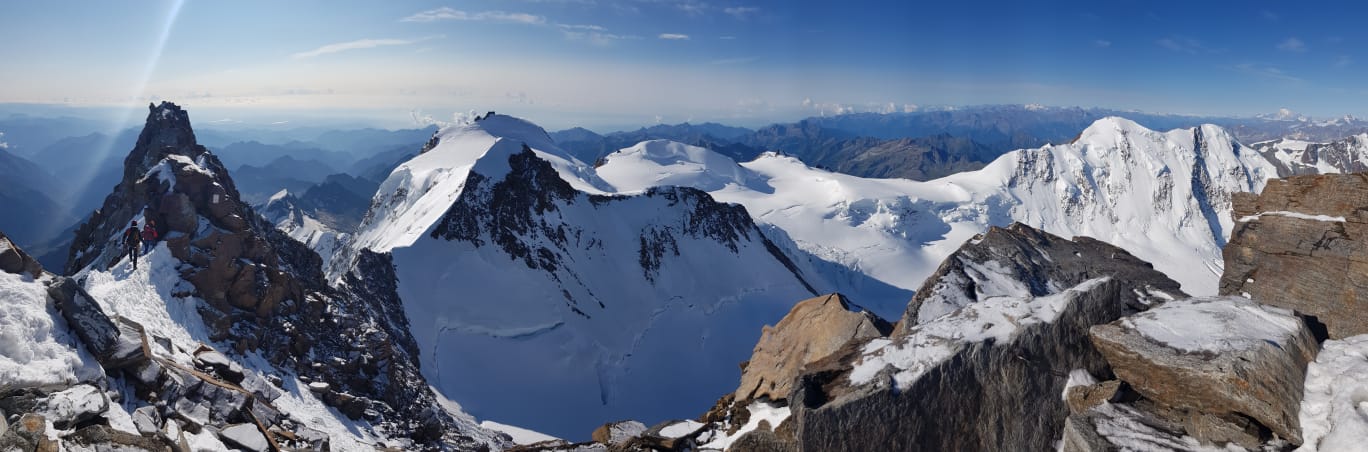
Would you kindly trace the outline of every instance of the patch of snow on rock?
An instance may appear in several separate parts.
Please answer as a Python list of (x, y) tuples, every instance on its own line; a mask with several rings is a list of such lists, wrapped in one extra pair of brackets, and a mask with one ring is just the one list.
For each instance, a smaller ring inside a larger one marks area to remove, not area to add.
[(1216, 352), (1247, 349), (1255, 342), (1282, 343), (1285, 338), (1296, 333), (1300, 328), (1299, 322), (1291, 311), (1261, 304), (1239, 297), (1204, 297), (1169, 302), (1147, 311), (1122, 319), (1121, 323), (1127, 328), (1131, 328), (1148, 338), (1176, 349), (1191, 352)]
[(885, 368), (891, 366), (895, 368), (894, 380), (898, 388), (905, 388), (928, 370), (944, 361), (969, 344), (993, 339), (997, 343), (1009, 343), (1022, 328), (1044, 322), (1053, 322), (1075, 297), (1105, 282), (1108, 278), (1094, 278), (1060, 293), (1037, 298), (1023, 297), (999, 297), (968, 305), (955, 312), (920, 325), (900, 341), (876, 340), (865, 346), (863, 358), (854, 366), (849, 378), (853, 386), (868, 383)]

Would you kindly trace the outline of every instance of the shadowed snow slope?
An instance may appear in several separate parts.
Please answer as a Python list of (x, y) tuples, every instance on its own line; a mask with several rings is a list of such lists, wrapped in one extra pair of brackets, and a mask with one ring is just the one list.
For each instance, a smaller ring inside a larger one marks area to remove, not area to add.
[[(1090, 236), (1126, 249), (1182, 283), (1185, 291), (1195, 294), (1215, 294), (1222, 265), (1221, 250), (1233, 226), (1229, 216), (1231, 193), (1260, 190), (1267, 179), (1278, 175), (1272, 164), (1254, 151), (1237, 143), (1227, 131), (1211, 125), (1165, 132), (1150, 131), (1126, 119), (1111, 117), (1096, 121), (1072, 143), (1010, 152), (981, 169), (924, 182), (893, 179), (867, 179), (810, 168), (793, 158), (770, 153), (740, 165), (710, 151), (674, 143), (646, 142), (610, 155), (597, 173), (618, 191), (641, 190), (655, 185), (678, 184), (703, 189), (721, 201), (743, 204), (759, 224), (780, 228), (805, 252), (901, 289), (914, 290), (961, 242), (993, 225), (1003, 226), (1016, 221), (1062, 236)], [(878, 299), (867, 301), (876, 312), (884, 312)]]
[(396, 168), (380, 187), (350, 249), (337, 255), (330, 268), (347, 269), (350, 257), (364, 248), (392, 252), (399, 292), (421, 353), (423, 372), (438, 390), (478, 417), (529, 428), (570, 439), (586, 438), (593, 428), (611, 419), (634, 418), (650, 424), (702, 411), (712, 399), (734, 387), (742, 362), (765, 324), (777, 322), (795, 301), (814, 296), (814, 283), (759, 230), (742, 207), (715, 202), (706, 192), (691, 188), (663, 187), (618, 195), (586, 165), (558, 149), (540, 128), (520, 119), (493, 114), (477, 122), (442, 129), (423, 153)]

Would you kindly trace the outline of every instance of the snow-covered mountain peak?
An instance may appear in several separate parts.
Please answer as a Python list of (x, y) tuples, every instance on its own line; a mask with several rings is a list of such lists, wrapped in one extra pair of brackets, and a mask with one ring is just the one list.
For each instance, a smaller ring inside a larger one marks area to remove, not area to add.
[[(552, 165), (560, 175), (576, 189), (597, 194), (610, 191), (609, 187), (595, 176), (591, 168), (558, 147), (543, 128), (525, 120), (505, 115), (492, 114), (471, 123), (449, 126), (438, 131), (422, 153), (397, 167), (381, 185), (373, 199), (371, 209), (359, 227), (353, 248), (383, 252), (412, 244), (435, 224), (465, 188), (468, 176), (473, 172), (494, 180), (500, 180), (510, 171), (509, 158), (527, 149)], [(345, 271), (346, 262), (332, 266), (334, 270)]]
[(637, 191), (656, 186), (688, 186), (708, 191), (719, 189), (731, 184), (744, 185), (752, 180), (746, 171), (732, 159), (709, 149), (668, 140), (653, 140), (642, 142), (604, 157), (604, 164), (597, 169), (598, 175), (610, 182), (617, 191)]
[(1305, 122), (1309, 121), (1309, 118), (1290, 109), (1286, 108), (1280, 108), (1277, 112), (1269, 114), (1261, 114), (1256, 116), (1257, 118), (1275, 121), (1288, 121)]

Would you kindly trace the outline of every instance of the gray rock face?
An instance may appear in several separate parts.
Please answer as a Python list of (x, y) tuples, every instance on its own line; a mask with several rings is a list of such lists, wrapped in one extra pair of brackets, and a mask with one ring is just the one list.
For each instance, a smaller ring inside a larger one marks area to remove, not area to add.
[(1186, 432), (1199, 439), (1215, 442), (1227, 442), (1242, 436), (1231, 432), (1245, 429), (1227, 423), (1240, 424), (1239, 417), (1250, 418), (1295, 444), (1302, 443), (1298, 418), (1307, 364), (1313, 360), (1319, 347), (1307, 326), (1289, 311), (1266, 307), (1239, 297), (1188, 299), (1169, 302), (1155, 309), (1091, 329), (1092, 341), (1107, 359), (1116, 375), (1149, 400), (1185, 412)]
[(1225, 270), (1220, 282), (1220, 293), (1224, 295), (1247, 295), (1261, 303), (1287, 308), (1313, 316), (1326, 326), (1329, 338), (1339, 339), (1368, 332), (1368, 316), (1363, 315), (1368, 306), (1368, 260), (1368, 212), (1362, 208), (1368, 204), (1368, 174), (1334, 174), (1314, 176), (1296, 176), (1269, 182), (1260, 195), (1239, 194), (1234, 198), (1232, 216), (1235, 222), (1231, 240), (1224, 249)]
[[(920, 292), (927, 300), (937, 296), (956, 297), (975, 307), (938, 318), (916, 321), (918, 309), (909, 306), (909, 312), (900, 335), (880, 343), (850, 347), (810, 367), (789, 397), (798, 451), (873, 450), (1051, 450), (1070, 412), (1061, 395), (1071, 369), (1083, 369), (1094, 375), (1108, 376), (1106, 361), (1088, 342), (1087, 329), (1137, 312), (1156, 300), (1182, 296), (1176, 283), (1115, 247), (1087, 239), (1069, 241), (1018, 224), (1006, 229), (996, 228), (968, 243), (946, 260), (942, 275), (978, 267), (991, 260), (1004, 262), (1003, 255), (1020, 257), (1015, 284), (1035, 290), (1020, 298), (985, 301), (967, 284), (942, 284), (933, 276)], [(1059, 286), (1085, 276), (1093, 278), (1071, 288)], [(899, 361), (895, 352), (922, 356)], [(937, 325), (945, 326), (946, 336), (937, 336)], [(1031, 293), (1046, 293), (1059, 292), (1047, 297), (1031, 297)], [(978, 340), (948, 338), (958, 333)], [(1115, 262), (1087, 266), (1087, 262), (1107, 262), (1115, 257)]]
[(123, 359), (115, 356), (119, 354), (120, 330), (111, 319), (81, 286), (69, 278), (57, 277), (49, 284), (48, 292), (69, 325), (93, 355), (104, 365), (112, 365)]
[(1127, 444), (1130, 450), (1194, 450), (1200, 446), (1196, 440), (1173, 433), (1182, 430), (1182, 426), (1127, 405), (1110, 405), (1104, 404), (1094, 409), (1071, 416), (1066, 420), (1061, 441), (1061, 452), (1111, 452), (1123, 449), (1117, 444)]
[(160, 413), (152, 405), (135, 409), (131, 416), (134, 424), (140, 434), (147, 435), (155, 435), (160, 431), (161, 421)]
[(1152, 265), (1131, 255), (1122, 249), (1088, 237), (1078, 237), (1071, 241), (1015, 222), (1005, 230), (994, 227), (987, 233), (977, 236), (946, 259), (916, 292), (894, 334), (898, 337), (917, 325), (948, 313), (969, 303), (995, 296), (1040, 296), (1056, 292), (1099, 276), (1109, 276), (1117, 279), (1146, 281), (1149, 286), (1139, 286), (1138, 290), (1179, 293), (1179, 284), (1167, 279), (1154, 279)]

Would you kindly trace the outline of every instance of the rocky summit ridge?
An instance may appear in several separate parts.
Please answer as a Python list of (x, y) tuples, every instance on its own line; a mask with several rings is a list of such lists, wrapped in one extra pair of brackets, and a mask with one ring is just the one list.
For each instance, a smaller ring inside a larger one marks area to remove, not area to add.
[[(102, 375), (0, 396), (0, 402), (31, 394), (50, 408), (24, 402), (6, 413), (53, 413), (53, 398), (82, 384), (96, 386), (101, 398), (107, 391), (139, 410), (131, 415), (99, 409), (92, 416), (116, 428), (130, 415), (134, 426), (152, 432), (172, 430), (166, 437), (176, 443), (180, 431), (194, 441), (252, 450), (279, 450), (283, 447), (329, 448), (388, 447), (427, 449), (466, 449), (504, 446), (508, 438), (479, 427), (466, 414), (442, 406), (418, 370), (417, 351), (399, 300), (388, 255), (359, 252), (355, 265), (332, 285), (325, 284), (319, 255), (275, 228), (242, 201), (229, 174), (214, 154), (196, 142), (187, 112), (172, 103), (151, 105), (144, 129), (125, 162), (123, 180), (77, 230), (65, 277), (47, 274), (34, 283), (44, 285), (78, 340), (67, 344), (93, 353)], [(162, 240), (134, 268), (124, 255), (121, 234), (131, 221), (154, 222)], [(16, 252), (0, 253), (0, 263), (12, 260)]]

